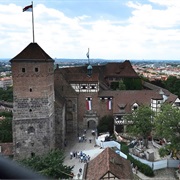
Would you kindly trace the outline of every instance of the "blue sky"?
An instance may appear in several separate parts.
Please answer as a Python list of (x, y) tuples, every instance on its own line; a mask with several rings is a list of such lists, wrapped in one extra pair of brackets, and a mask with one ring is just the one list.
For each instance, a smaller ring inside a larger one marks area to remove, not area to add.
[[(34, 11), (35, 41), (53, 58), (86, 58), (88, 47), (90, 50), (90, 58), (115, 59), (127, 59), (131, 60), (136, 59), (166, 59), (173, 60), (180, 59), (180, 0), (34, 0)], [(0, 58), (12, 58), (16, 55), (30, 43), (32, 42), (32, 19), (31, 12), (21, 12), (24, 7), (31, 4), (31, 1), (25, 0), (0, 0)]]

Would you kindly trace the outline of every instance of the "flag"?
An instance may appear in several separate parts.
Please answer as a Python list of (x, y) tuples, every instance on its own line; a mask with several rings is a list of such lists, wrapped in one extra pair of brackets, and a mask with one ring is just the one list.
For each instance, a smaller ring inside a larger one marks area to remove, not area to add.
[(32, 7), (32, 5), (28, 5), (30, 6), (27, 6), (23, 8), (23, 12), (28, 11), (32, 12), (33, 5)]
[(91, 110), (92, 109), (91, 100), (87, 100), (87, 110)]
[(108, 99), (107, 104), (107, 109), (110, 110), (112, 109), (112, 100), (110, 99)]
[(93, 98), (86, 98), (86, 104), (87, 110), (92, 110), (92, 100), (91, 99)]

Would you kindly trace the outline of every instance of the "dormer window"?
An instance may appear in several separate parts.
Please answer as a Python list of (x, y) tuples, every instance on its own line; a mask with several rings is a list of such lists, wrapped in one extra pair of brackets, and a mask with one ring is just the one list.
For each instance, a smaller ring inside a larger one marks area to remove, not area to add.
[(120, 110), (120, 111), (124, 111), (126, 106), (126, 104), (120, 104), (118, 105)]
[(134, 105), (133, 103), (132, 110), (134, 110), (138, 109), (138, 104), (136, 102)]

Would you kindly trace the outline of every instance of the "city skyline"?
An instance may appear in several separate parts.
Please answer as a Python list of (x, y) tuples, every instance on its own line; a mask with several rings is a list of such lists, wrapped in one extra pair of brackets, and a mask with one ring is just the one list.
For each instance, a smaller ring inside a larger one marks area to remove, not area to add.
[[(34, 0), (33, 3), (35, 34), (35, 41), (53, 58), (62, 58), (85, 59), (89, 47), (90, 51), (90, 58), (113, 59), (136, 59), (143, 60), (150, 59), (161, 60), (165, 59), (172, 60), (178, 60), (180, 56), (180, 10), (180, 1), (176, 0), (141, 0), (131, 1), (125, 0), (121, 1), (113, 0), (101, 0), (97, 1), (91, 0), (85, 0), (65, 1), (61, 0), (57, 1), (38, 0)], [(23, 8), (31, 4), (31, 1), (24, 0), (23, 2), (18, 0), (8, 1), (0, 1), (0, 27), (1, 31), (0, 36), (1, 40), (0, 47), (1, 49), (0, 58), (13, 58), (29, 44), (33, 41), (32, 30), (32, 17), (31, 12), (22, 12)]]

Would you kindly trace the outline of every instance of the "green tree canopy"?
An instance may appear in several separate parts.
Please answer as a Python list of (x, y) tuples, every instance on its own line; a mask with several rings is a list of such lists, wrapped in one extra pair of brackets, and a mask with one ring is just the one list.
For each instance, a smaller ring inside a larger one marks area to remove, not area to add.
[(13, 102), (13, 87), (9, 87), (5, 90), (2, 88), (0, 88), (0, 100), (6, 101), (9, 102)]
[(166, 89), (168, 89), (170, 92), (175, 94), (179, 96), (177, 97), (180, 97), (180, 79), (179, 79), (175, 76), (169, 76), (166, 81), (163, 82)]
[(0, 116), (5, 118), (5, 119), (0, 121), (0, 142), (3, 143), (8, 142), (12, 142), (12, 113), (10, 112), (2, 112), (1, 111)]
[(142, 80), (139, 78), (123, 78), (123, 79), (119, 81), (115, 81), (111, 82), (111, 89), (114, 90), (141, 90), (142, 88)]
[(40, 156), (36, 156), (31, 158), (24, 159), (19, 161), (19, 163), (34, 170), (34, 171), (38, 172), (43, 175), (51, 178), (60, 179), (66, 179), (71, 178), (73, 166), (67, 166), (63, 164), (64, 162), (64, 155), (63, 151), (59, 150), (52, 150), (54, 151), (50, 151), (48, 154)]
[(126, 90), (126, 87), (122, 80), (120, 80), (119, 83), (119, 89), (122, 90)]
[(147, 148), (147, 139), (148, 137), (151, 133), (153, 127), (152, 118), (154, 116), (154, 112), (149, 108), (151, 107), (145, 106), (141, 106), (135, 110), (134, 111), (133, 113), (128, 115), (123, 118), (128, 121), (132, 121), (132, 125), (128, 125), (127, 130), (130, 134), (143, 138), (145, 140), (145, 144)]
[(164, 138), (169, 141), (171, 142), (170, 147), (170, 148), (178, 150), (180, 150), (180, 110), (177, 108), (170, 106), (172, 105), (166, 104), (162, 106), (161, 111), (156, 117), (155, 120), (155, 130), (157, 134), (160, 138)]
[(108, 133), (113, 134), (114, 124), (114, 120), (113, 116), (108, 115), (110, 116), (105, 116), (101, 118), (99, 124), (97, 128), (98, 129), (98, 133), (106, 132), (110, 132)]
[(125, 83), (126, 90), (141, 90), (142, 88), (142, 82), (140, 78), (124, 78), (123, 81), (124, 85)]

